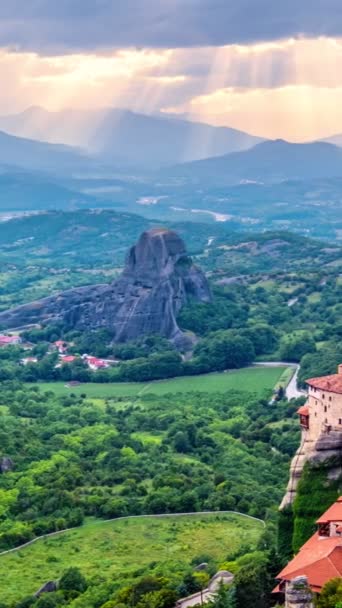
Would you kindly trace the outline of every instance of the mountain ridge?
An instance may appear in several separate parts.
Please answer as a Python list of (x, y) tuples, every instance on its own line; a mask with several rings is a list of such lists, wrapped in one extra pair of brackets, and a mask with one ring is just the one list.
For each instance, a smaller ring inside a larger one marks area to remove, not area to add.
[(260, 181), (279, 182), (291, 179), (314, 179), (342, 175), (342, 151), (339, 147), (327, 142), (293, 143), (280, 139), (276, 139), (259, 143), (247, 150), (191, 162), (179, 164), (161, 171), (162, 175), (181, 178), (191, 178), (196, 180), (213, 179), (223, 180), (231, 184), (252, 181)]
[(39, 106), (32, 106), (22, 112), (0, 117), (0, 128), (13, 134), (51, 142), (78, 145), (105, 159), (130, 165), (142, 165), (148, 167), (159, 165), (174, 164), (180, 159), (186, 161), (247, 148), (264, 139), (235, 129), (215, 126), (174, 116), (158, 114), (145, 114), (119, 108), (106, 108), (98, 110), (65, 110), (50, 112)]
[(70, 173), (72, 170), (89, 168), (96, 163), (82, 151), (76, 148), (62, 144), (55, 144), (12, 135), (4, 131), (0, 131), (0, 165), (7, 167), (18, 167), (22, 169), (35, 171), (57, 173), (60, 171)]

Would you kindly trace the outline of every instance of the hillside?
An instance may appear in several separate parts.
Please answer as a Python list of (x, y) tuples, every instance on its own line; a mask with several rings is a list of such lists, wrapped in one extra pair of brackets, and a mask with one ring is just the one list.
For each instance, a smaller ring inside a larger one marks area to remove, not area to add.
[(74, 171), (78, 171), (95, 168), (96, 164), (82, 152), (74, 148), (60, 144), (53, 144), (42, 141), (37, 141), (11, 135), (0, 130), (0, 165), (7, 167), (13, 166), (28, 170), (45, 171), (53, 173), (66, 173), (70, 174)]
[(260, 143), (248, 150), (175, 166), (165, 170), (164, 174), (170, 176), (190, 179), (196, 182), (215, 181), (220, 184), (235, 184), (241, 182), (280, 182), (284, 180), (295, 179), (301, 180), (340, 176), (342, 169), (342, 150), (332, 144), (319, 142), (300, 144), (290, 143), (283, 140), (275, 140)]
[(48, 177), (42, 173), (26, 171), (21, 171), (13, 169), (0, 172), (0, 188), (1, 212), (32, 211), (62, 209), (72, 209), (80, 207), (90, 207), (96, 204), (96, 200), (85, 193), (75, 191), (65, 186), (53, 176)]
[[(0, 584), (0, 601), (19, 600), (37, 591), (42, 584), (48, 580), (59, 578), (69, 564), (70, 554), (73, 554), (73, 564), (81, 569), (87, 577), (96, 577), (98, 573), (98, 564), (102, 563), (101, 575), (103, 579), (120, 581), (121, 584), (135, 579), (137, 570), (148, 573), (175, 570), (180, 581), (183, 573), (187, 571), (190, 563), (201, 555), (209, 555), (217, 565), (226, 561), (228, 555), (236, 555), (244, 545), (255, 548), (263, 530), (262, 523), (242, 516), (228, 515), (169, 516), (157, 519), (152, 517), (108, 522), (90, 521), (79, 529), (48, 540), (43, 540), (19, 553), (0, 557), (0, 563), (8, 572), (5, 585)], [(20, 589), (17, 584), (19, 576), (21, 581)]]
[[(192, 570), (191, 560), (195, 557), (195, 565), (206, 561), (218, 566), (255, 550), (262, 526), (246, 518), (207, 516), (208, 523), (201, 517), (194, 520), (148, 521), (104, 523), (107, 519), (130, 515), (227, 510), (238, 511), (264, 519), (270, 507), (279, 499), (286, 478), (289, 458), (292, 453), (292, 408), (285, 403), (277, 403), (271, 408), (255, 394), (237, 390), (221, 393), (183, 393), (141, 396), (135, 404), (116, 395), (106, 400), (71, 394), (56, 397), (52, 391), (42, 392), (36, 387), (28, 388), (15, 381), (1, 384), (0, 415), (0, 432), (7, 437), (2, 443), (0, 458), (5, 454), (15, 463), (15, 468), (0, 475), (0, 504), (2, 511), (0, 526), (0, 549), (5, 550), (39, 535), (72, 526), (82, 526), (73, 532), (35, 544), (26, 550), (0, 558), (0, 562), (14, 573), (0, 588), (0, 597), (9, 592), (18, 599), (37, 590), (39, 583), (60, 576), (70, 557), (86, 576), (93, 593), (102, 582), (107, 597), (141, 575), (171, 576), (172, 588), (176, 589)], [(87, 596), (82, 606), (94, 606), (91, 598)], [(19, 567), (23, 584), (16, 584)], [(45, 565), (41, 568), (41, 546)], [(106, 586), (115, 581), (113, 591)]]
[(50, 112), (40, 107), (32, 107), (19, 114), (0, 117), (0, 128), (13, 134), (58, 143), (65, 142), (72, 145), (80, 145), (108, 161), (130, 166), (154, 167), (184, 161), (208, 157), (251, 147), (262, 139), (237, 130), (182, 120), (174, 117), (159, 115), (145, 115), (122, 109), (111, 108), (100, 110), (65, 110), (58, 112)]
[(15, 303), (24, 303), (50, 294), (57, 290), (83, 285), (108, 282), (116, 276), (123, 265), (127, 249), (137, 238), (142, 231), (163, 225), (176, 230), (184, 240), (190, 253), (205, 271), (213, 274), (213, 278), (218, 281), (239, 276), (274, 274), (294, 271), (306, 273), (317, 271), (317, 260), (322, 273), (328, 275), (338, 272), (342, 252), (338, 246), (328, 246), (324, 243), (283, 232), (271, 232), (263, 234), (234, 232), (229, 224), (222, 223), (208, 224), (185, 222), (161, 222), (144, 218), (137, 215), (107, 210), (79, 210), (69, 212), (55, 211), (13, 219), (0, 225), (0, 259), (2, 266), (2, 292), (0, 296), (0, 310), (4, 309)]

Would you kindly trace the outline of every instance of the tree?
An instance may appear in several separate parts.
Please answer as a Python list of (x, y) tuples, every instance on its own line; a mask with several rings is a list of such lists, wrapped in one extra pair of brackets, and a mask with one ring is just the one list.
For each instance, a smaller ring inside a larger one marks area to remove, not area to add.
[(316, 351), (316, 347), (315, 342), (311, 334), (307, 332), (303, 332), (287, 335), (283, 337), (280, 344), (279, 353), (280, 358), (284, 361), (295, 362), (300, 362), (301, 358), (305, 355), (309, 353), (313, 353)]
[(316, 608), (338, 608), (338, 604), (342, 602), (342, 578), (334, 578), (327, 582), (324, 586), (320, 594), (317, 599), (316, 604)]
[(237, 605), (236, 600), (236, 590), (234, 586), (227, 586), (221, 581), (213, 603), (213, 608), (236, 608)]
[(173, 590), (169, 589), (161, 589), (161, 590), (150, 592), (143, 595), (137, 605), (137, 608), (172, 608), (176, 605), (177, 595)]
[(175, 436), (174, 439), (174, 446), (176, 451), (182, 453), (186, 453), (192, 450), (191, 449), (191, 448), (188, 436), (187, 434), (181, 431), (178, 431)]
[(59, 589), (67, 591), (76, 591), (82, 594), (87, 588), (87, 582), (85, 578), (77, 567), (71, 567), (64, 572), (59, 582)]
[(54, 594), (44, 593), (38, 600), (35, 606), (35, 608), (54, 608), (59, 604), (58, 599), (58, 597)]
[(250, 562), (241, 568), (237, 574), (234, 581), (236, 592), (236, 604), (237, 608), (268, 608), (269, 579), (265, 563)]
[(212, 370), (236, 369), (252, 363), (255, 358), (255, 351), (252, 343), (248, 338), (241, 336), (234, 330), (228, 331), (221, 331), (210, 334), (197, 345), (194, 352), (195, 356)]

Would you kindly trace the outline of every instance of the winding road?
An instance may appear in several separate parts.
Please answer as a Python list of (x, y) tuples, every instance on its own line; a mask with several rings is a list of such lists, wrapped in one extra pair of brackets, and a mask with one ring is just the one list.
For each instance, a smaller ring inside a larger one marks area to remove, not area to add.
[(281, 366), (293, 368), (294, 372), (290, 380), (285, 389), (285, 394), (288, 400), (289, 400), (301, 397), (306, 396), (306, 392), (297, 388), (297, 381), (300, 365), (295, 363), (291, 363), (282, 361), (278, 361), (276, 362), (265, 362), (255, 363), (254, 366), (271, 367), (279, 367)]

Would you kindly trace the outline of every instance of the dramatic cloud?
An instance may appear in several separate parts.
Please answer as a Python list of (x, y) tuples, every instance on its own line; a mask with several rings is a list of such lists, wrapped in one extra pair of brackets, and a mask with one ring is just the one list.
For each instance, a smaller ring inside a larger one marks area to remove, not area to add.
[(342, 86), (335, 88), (316, 88), (305, 85), (294, 86), (290, 85), (273, 89), (224, 89), (212, 94), (197, 97), (184, 107), (168, 108), (169, 112), (173, 111), (182, 113), (186, 112), (193, 119), (205, 120), (211, 124), (232, 126), (239, 129), (270, 138), (275, 138), (279, 137), (293, 141), (302, 141), (322, 138), (342, 131)]
[(288, 0), (282, 3), (271, 0), (59, 0), (0, 0), (0, 67), (2, 94), (0, 98), (0, 113), (9, 113), (23, 110), (30, 105), (42, 105), (53, 111), (68, 107), (89, 110), (111, 106), (122, 107), (145, 113), (168, 112), (236, 128), (271, 137), (281, 137), (299, 140), (324, 136), (342, 130), (342, 0)]
[(12, 46), (21, 50), (31, 50), (44, 53), (68, 52), (95, 49), (106, 49), (122, 47), (151, 47), (170, 48), (252, 43), (301, 36), (309, 37), (342, 35), (342, 4), (340, 0), (288, 0), (281, 2), (274, 0), (57, 0), (0, 0), (0, 46)]

